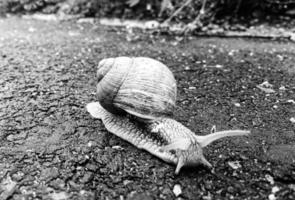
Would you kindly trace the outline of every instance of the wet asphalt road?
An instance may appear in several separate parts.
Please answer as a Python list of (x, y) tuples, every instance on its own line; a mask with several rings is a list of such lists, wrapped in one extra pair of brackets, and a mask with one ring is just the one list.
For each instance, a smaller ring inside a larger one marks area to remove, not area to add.
[[(121, 29), (105, 27), (95, 24), (82, 24), (74, 22), (51, 22), (11, 17), (0, 19), (0, 199), (142, 199), (271, 199), (295, 199), (295, 44), (275, 41), (216, 38), (187, 38), (181, 41), (176, 37), (141, 32), (134, 34)], [(252, 133), (250, 137), (224, 139), (216, 142), (205, 149), (205, 155), (214, 167), (214, 174), (203, 168), (184, 169), (178, 176), (174, 175), (174, 167), (106, 132), (102, 124), (89, 116), (85, 109), (87, 103), (95, 100), (96, 66), (103, 57), (123, 56), (147, 56), (163, 61), (173, 72), (178, 82), (178, 107), (175, 113), (175, 118), (200, 135), (209, 133), (212, 126), (216, 124), (217, 130), (232, 129), (249, 129)], [(179, 185), (182, 193), (176, 198), (174, 186)]]

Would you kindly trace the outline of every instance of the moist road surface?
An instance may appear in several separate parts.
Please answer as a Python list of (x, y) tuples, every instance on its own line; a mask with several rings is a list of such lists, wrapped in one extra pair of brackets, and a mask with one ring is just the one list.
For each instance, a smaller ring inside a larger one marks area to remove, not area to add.
[[(0, 200), (43, 199), (61, 200), (66, 199), (138, 199), (142, 200), (159, 199), (202, 199), (206, 200), (229, 199), (295, 199), (295, 44), (286, 42), (222, 38), (205, 38), (166, 36), (160, 35), (155, 32), (133, 31), (87, 23), (47, 21), (11, 17), (0, 19)], [(90, 117), (85, 108), (87, 103), (95, 100), (96, 70), (99, 61), (104, 58), (116, 56), (146, 56), (162, 61), (173, 71), (178, 83), (178, 98), (175, 118), (199, 135), (208, 134), (214, 124), (217, 130), (234, 129), (244, 129), (251, 130), (251, 136), (222, 139), (215, 142), (204, 149), (205, 155), (214, 167), (213, 173), (201, 167), (183, 169), (179, 175), (174, 175), (175, 166), (166, 163), (107, 132), (101, 122)]]

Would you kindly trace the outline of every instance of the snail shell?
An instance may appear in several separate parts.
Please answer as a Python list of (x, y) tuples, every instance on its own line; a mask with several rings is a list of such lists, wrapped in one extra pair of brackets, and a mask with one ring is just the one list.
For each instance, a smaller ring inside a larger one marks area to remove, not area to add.
[(143, 119), (152, 120), (157, 118), (168, 117), (172, 115), (175, 107), (177, 90), (176, 87), (176, 81), (171, 71), (162, 63), (154, 59), (143, 57), (118, 57), (116, 58), (111, 58), (103, 59), (99, 64), (97, 74), (98, 79), (97, 92), (98, 100), (104, 109), (114, 114), (126, 112), (130, 114)]

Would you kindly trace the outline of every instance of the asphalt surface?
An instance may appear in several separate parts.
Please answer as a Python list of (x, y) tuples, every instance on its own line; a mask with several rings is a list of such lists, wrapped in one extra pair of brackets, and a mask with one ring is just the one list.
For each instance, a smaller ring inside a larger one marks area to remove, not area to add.
[[(51, 199), (55, 200), (68, 199), (136, 199), (144, 200), (157, 199), (270, 199), (295, 199), (295, 44), (275, 41), (220, 38), (183, 38), (171, 36), (161, 36), (154, 32), (129, 31), (92, 24), (71, 22), (41, 21), (11, 17), (0, 19), (0, 199)], [(248, 137), (230, 138), (217, 141), (204, 149), (206, 157), (214, 166), (213, 173), (201, 167), (183, 169), (179, 175), (174, 175), (175, 167), (162, 161), (107, 132), (101, 122), (90, 117), (85, 108), (87, 103), (95, 100), (96, 66), (101, 59), (116, 56), (146, 56), (162, 61), (173, 71), (178, 82), (178, 107), (175, 113), (175, 118), (199, 135), (208, 134), (212, 126), (216, 125), (217, 130), (234, 129), (249, 129), (253, 133)]]

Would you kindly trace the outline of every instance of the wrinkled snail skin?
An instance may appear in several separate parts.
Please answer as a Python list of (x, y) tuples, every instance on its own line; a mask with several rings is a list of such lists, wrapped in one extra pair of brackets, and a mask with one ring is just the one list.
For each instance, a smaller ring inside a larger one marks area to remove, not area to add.
[(177, 175), (183, 166), (195, 166), (201, 164), (211, 168), (212, 166), (205, 158), (201, 149), (214, 141), (224, 137), (248, 135), (250, 131), (234, 130), (222, 131), (203, 136), (198, 136), (180, 123), (171, 118), (176, 104), (176, 81), (172, 73), (167, 66), (156, 60), (144, 57), (117, 57), (104, 59), (98, 64), (97, 77), (98, 81), (97, 88), (97, 102), (90, 103), (85, 107), (92, 116), (101, 120), (108, 131), (129, 142), (138, 148), (143, 149), (163, 160), (169, 163), (177, 165), (175, 172)]
[[(140, 149), (144, 149), (167, 162), (172, 163), (177, 163), (177, 157), (173, 154), (169, 152), (162, 151), (163, 144), (167, 143), (172, 139), (169, 137), (166, 142), (160, 139), (164, 139), (159, 137), (158, 140), (154, 137), (153, 133), (147, 131), (153, 129), (157, 125), (152, 123), (150, 128), (145, 129), (141, 127), (129, 118), (125, 116), (121, 116), (113, 114), (102, 108), (99, 102), (92, 102), (87, 105), (87, 110), (93, 118), (101, 119), (104, 125), (108, 131), (121, 138), (129, 142), (135, 146)], [(152, 130), (155, 131), (157, 130)]]
[(166, 118), (159, 119), (149, 123), (143, 128), (131, 119), (125, 116), (116, 115), (109, 112), (102, 108), (99, 102), (92, 102), (87, 105), (86, 109), (94, 118), (101, 119), (107, 130), (117, 136), (139, 148), (147, 151), (153, 155), (169, 163), (177, 165), (175, 172), (177, 175), (183, 166), (196, 166), (201, 164), (211, 168), (212, 166), (205, 158), (203, 155), (202, 148), (212, 142), (223, 137), (248, 135), (251, 132), (239, 130), (218, 132), (205, 136), (197, 136), (187, 128), (178, 122), (172, 119)]

